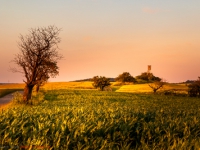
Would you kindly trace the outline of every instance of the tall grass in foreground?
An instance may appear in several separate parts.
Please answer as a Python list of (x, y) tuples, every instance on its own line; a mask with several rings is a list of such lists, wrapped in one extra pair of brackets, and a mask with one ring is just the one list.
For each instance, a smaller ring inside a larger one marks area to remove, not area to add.
[(45, 101), (39, 105), (25, 107), (20, 105), (0, 113), (0, 144), (9, 147), (17, 147), (33, 149), (41, 148), (46, 149), (118, 149), (182, 149), (200, 149), (200, 99), (185, 97), (165, 96), (146, 94), (120, 93), (110, 92), (103, 92), (91, 90), (59, 90), (57, 91), (47, 91), (44, 96)]

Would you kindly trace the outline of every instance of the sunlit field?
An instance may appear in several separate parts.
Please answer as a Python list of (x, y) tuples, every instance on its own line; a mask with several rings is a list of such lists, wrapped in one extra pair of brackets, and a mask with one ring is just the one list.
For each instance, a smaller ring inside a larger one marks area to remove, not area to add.
[[(94, 89), (94, 87), (92, 85), (93, 82), (55, 82), (51, 83), (48, 83), (43, 86), (42, 89), (49, 90), (67, 89)], [(121, 85), (120, 86), (118, 82), (111, 82), (111, 88), (116, 92), (125, 92), (142, 93), (152, 93), (152, 89), (150, 88), (148, 84), (135, 84)], [(180, 93), (187, 93), (188, 87), (187, 88), (186, 84), (173, 84), (167, 83), (169, 84), (164, 85), (164, 87), (157, 91), (161, 92), (166, 91), (173, 90)]]
[[(92, 85), (93, 82), (49, 82), (42, 86), (41, 89), (46, 90), (51, 90), (68, 89), (94, 89), (94, 87)], [(111, 82), (111, 89), (112, 87), (113, 91), (120, 92), (126, 92), (141, 93), (152, 92), (152, 89), (147, 85), (149, 84), (137, 84), (121, 85), (120, 86), (118, 82)], [(186, 84), (166, 84), (164, 87), (159, 90), (160, 91), (173, 90), (185, 93), (187, 93), (188, 86), (187, 88)], [(25, 85), (26, 84), (20, 83), (22, 84), (0, 84), (0, 90), (4, 89), (19, 89), (23, 90)]]
[[(99, 91), (91, 88), (92, 83), (88, 82), (82, 83), (78, 83), (50, 83), (42, 87), (42, 91), (32, 99), (33, 106), (26, 106), (13, 103), (11, 107), (5, 110), (0, 112), (0, 143), (10, 148), (41, 149), (107, 149), (165, 149), (200, 149), (200, 98), (192, 98), (185, 96), (178, 96), (147, 93), (127, 92), (115, 92)], [(118, 89), (129, 86), (129, 89), (135, 89), (135, 86), (148, 89), (148, 85), (125, 85)], [(167, 85), (172, 88), (180, 88), (185, 89), (185, 85)], [(80, 88), (86, 85), (87, 88)], [(112, 88), (119, 88), (113, 85)]]
[(46, 90), (50, 90), (63, 89), (94, 89), (93, 85), (92, 87), (92, 82), (53, 82), (45, 84), (42, 88)]
[[(148, 84), (134, 84), (130, 85), (124, 85), (119, 88), (116, 92), (128, 92), (143, 93), (145, 92), (146, 93), (152, 92), (152, 90), (149, 86)], [(166, 91), (173, 90), (179, 93), (187, 93), (188, 88), (186, 84), (168, 84), (164, 85), (164, 87), (157, 91), (160, 92)]]
[[(71, 88), (76, 89), (74, 88), (83, 89), (93, 89), (92, 82), (50, 82), (46, 83), (43, 87), (42, 85), (42, 88), (47, 90), (58, 89), (66, 89)], [(0, 84), (0, 89), (23, 89), (25, 85), (26, 84), (21, 83), (17, 84), (19, 83), (13, 83), (11, 84)]]
[(0, 84), (0, 89), (23, 89), (25, 85), (26, 84), (20, 83), (13, 83), (11, 84)]

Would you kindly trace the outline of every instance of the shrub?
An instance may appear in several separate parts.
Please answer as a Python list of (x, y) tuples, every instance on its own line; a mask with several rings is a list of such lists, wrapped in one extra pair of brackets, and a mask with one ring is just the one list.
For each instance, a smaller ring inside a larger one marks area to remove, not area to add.
[[(39, 93), (33, 93), (31, 100), (27, 103), (25, 104), (28, 104), (35, 105), (40, 103), (44, 101), (44, 94), (41, 92), (37, 92)], [(18, 91), (13, 94), (12, 102), (15, 104), (24, 104), (23, 95), (19, 92)]]
[(191, 97), (198, 97), (196, 96), (200, 97), (200, 76), (199, 79), (195, 81), (189, 85), (188, 86), (188, 95)]
[(14, 93), (13, 94), (12, 102), (15, 104), (22, 104), (23, 102), (23, 95), (19, 92), (18, 91)]

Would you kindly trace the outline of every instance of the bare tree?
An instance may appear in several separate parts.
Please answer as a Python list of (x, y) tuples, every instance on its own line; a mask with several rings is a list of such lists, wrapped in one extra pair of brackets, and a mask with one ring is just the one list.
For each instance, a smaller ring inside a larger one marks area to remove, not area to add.
[(152, 89), (154, 93), (156, 93), (158, 89), (159, 91), (160, 88), (164, 88), (163, 87), (166, 83), (166, 82), (162, 80), (160, 81), (156, 81), (150, 84), (148, 84), (151, 89)]
[(63, 57), (58, 52), (58, 45), (56, 44), (60, 43), (60, 41), (59, 34), (61, 30), (54, 26), (49, 26), (47, 27), (30, 29), (29, 34), (24, 36), (22, 34), (20, 37), (20, 41), (18, 44), (19, 50), (20, 48), (20, 53), (17, 54), (14, 59), (14, 63), (18, 65), (18, 68), (12, 68), (13, 71), (23, 73), (26, 79), (24, 81), (26, 85), (24, 89), (23, 98), (24, 102), (27, 103), (31, 99), (34, 86), (38, 86), (37, 91), (41, 85), (45, 84), (50, 77), (54, 77), (58, 75), (59, 71), (58, 70), (57, 62)]

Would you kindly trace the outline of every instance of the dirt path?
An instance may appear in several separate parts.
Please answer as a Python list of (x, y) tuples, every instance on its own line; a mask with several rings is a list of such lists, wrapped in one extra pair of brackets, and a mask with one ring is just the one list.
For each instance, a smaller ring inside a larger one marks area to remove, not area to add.
[[(1, 98), (0, 99), (0, 105), (4, 105), (9, 103), (9, 101), (10, 103), (13, 97), (13, 93), (11, 93)], [(17, 92), (23, 93), (23, 91), (19, 91)]]

